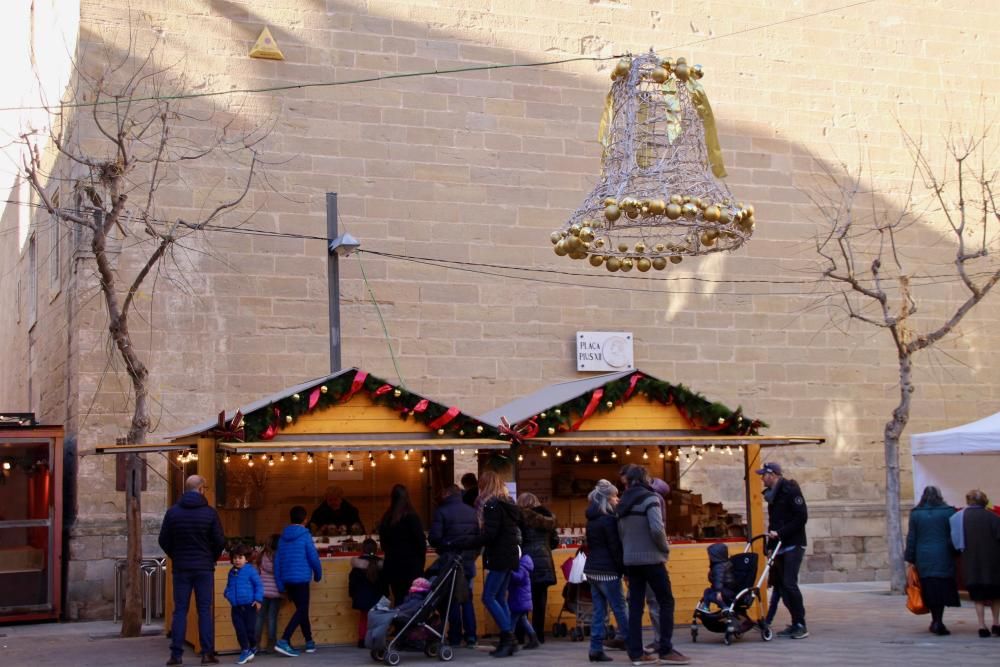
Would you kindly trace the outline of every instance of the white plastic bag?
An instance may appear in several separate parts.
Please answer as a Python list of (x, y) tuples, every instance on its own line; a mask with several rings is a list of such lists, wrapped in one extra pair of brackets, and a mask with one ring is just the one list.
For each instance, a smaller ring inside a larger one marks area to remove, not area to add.
[(582, 583), (586, 581), (586, 576), (584, 573), (587, 557), (583, 551), (579, 551), (573, 560), (569, 575), (567, 580), (569, 583), (578, 584)]

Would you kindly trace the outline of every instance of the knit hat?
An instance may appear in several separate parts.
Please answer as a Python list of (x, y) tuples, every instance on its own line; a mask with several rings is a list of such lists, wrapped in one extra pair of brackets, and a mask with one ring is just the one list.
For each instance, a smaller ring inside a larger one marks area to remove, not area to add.
[(596, 483), (595, 490), (601, 495), (609, 498), (618, 495), (618, 490), (616, 486), (606, 479), (601, 479)]
[(431, 588), (431, 584), (429, 580), (421, 577), (414, 580), (409, 589), (409, 593), (416, 593), (429, 592)]

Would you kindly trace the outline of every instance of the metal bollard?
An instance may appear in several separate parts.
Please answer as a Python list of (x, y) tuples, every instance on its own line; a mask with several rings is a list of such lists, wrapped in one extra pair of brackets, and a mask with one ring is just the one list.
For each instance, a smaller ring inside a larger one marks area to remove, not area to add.
[(113, 621), (117, 622), (123, 617), (124, 595), (124, 584), (125, 568), (127, 561), (124, 559), (118, 559), (115, 563), (114, 605)]
[(154, 605), (152, 598), (153, 592), (152, 580), (156, 573), (156, 566), (142, 565), (143, 581), (143, 596), (145, 615), (145, 624), (149, 626), (152, 622), (152, 616)]

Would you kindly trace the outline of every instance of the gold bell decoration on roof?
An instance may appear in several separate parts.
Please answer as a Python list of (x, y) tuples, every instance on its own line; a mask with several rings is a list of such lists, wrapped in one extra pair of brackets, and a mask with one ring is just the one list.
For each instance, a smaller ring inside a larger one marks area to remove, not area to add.
[(550, 234), (555, 253), (615, 272), (662, 270), (686, 257), (737, 249), (753, 234), (754, 207), (737, 202), (721, 179), (726, 175), (711, 107), (699, 81), (704, 74), (700, 65), (689, 66), (684, 58), (662, 60), (653, 51), (645, 55), (620, 60), (612, 72), (612, 83), (600, 124), (599, 139), (603, 149), (601, 180), (561, 229)]

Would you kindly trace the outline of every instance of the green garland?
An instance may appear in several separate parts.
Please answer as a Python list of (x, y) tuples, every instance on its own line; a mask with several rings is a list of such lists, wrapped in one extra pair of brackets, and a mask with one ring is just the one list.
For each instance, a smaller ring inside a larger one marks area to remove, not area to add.
[[(641, 374), (630, 397), (641, 394), (664, 405), (676, 405), (683, 416), (691, 422), (693, 428), (710, 431), (721, 435), (758, 435), (760, 429), (769, 426), (762, 421), (744, 417), (741, 406), (733, 410), (722, 404), (710, 402), (700, 394), (692, 391), (680, 384), (674, 385)], [(584, 413), (593, 396), (592, 391), (541, 412), (532, 419), (539, 428), (537, 437), (543, 437), (573, 430), (572, 426)], [(626, 401), (625, 397), (635, 374), (605, 384), (597, 406), (597, 412), (608, 413)]]
[[(270, 426), (275, 426), (278, 431), (295, 422), (302, 416), (337, 405), (348, 395), (359, 371), (346, 373), (283, 398), (244, 416), (245, 442), (255, 442), (260, 440)], [(384, 380), (369, 374), (358, 391), (367, 393), (375, 404), (385, 406), (397, 411), (402, 419), (412, 418), (428, 426), (447, 412), (449, 407), (427, 400), (427, 408), (420, 412), (413, 412), (424, 398), (401, 387), (392, 385)], [(462, 438), (498, 438), (498, 433), (496, 429), (460, 411), (455, 417), (439, 429), (439, 434)], [(309, 398), (315, 390), (319, 391), (318, 400), (313, 408), (309, 409)]]

